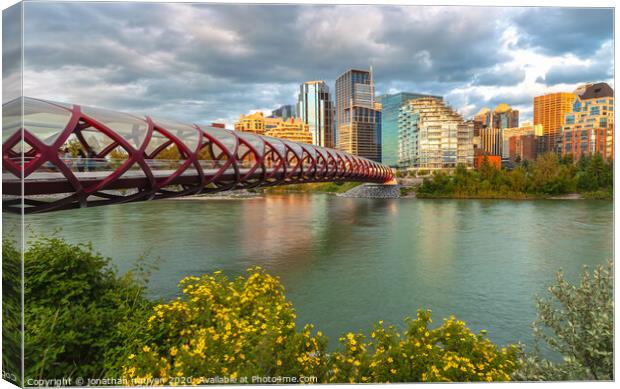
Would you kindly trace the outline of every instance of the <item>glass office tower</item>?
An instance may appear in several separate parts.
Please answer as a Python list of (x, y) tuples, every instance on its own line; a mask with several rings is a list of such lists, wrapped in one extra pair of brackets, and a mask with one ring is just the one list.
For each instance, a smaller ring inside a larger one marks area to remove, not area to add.
[(338, 139), (337, 146), (341, 150), (379, 162), (381, 161), (381, 147), (378, 135), (380, 120), (374, 95), (374, 86), (372, 71), (349, 69), (336, 79), (336, 113), (337, 135)]
[(297, 117), (295, 110), (295, 106), (291, 105), (282, 105), (277, 109), (272, 111), (271, 116), (271, 117), (276, 118), (281, 118), (286, 121), (288, 119)]
[(327, 84), (323, 81), (308, 81), (300, 85), (300, 91), (298, 96), (297, 109), (299, 116), (309, 127), (312, 138), (312, 143), (320, 146), (333, 148), (335, 145), (335, 130), (333, 121), (334, 109)]

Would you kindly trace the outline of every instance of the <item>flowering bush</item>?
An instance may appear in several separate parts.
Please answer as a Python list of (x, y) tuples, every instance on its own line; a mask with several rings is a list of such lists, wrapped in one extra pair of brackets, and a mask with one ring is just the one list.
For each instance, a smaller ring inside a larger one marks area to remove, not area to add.
[(341, 348), (331, 356), (331, 368), (328, 377), (328, 382), (419, 382), (448, 381), (464, 382), (471, 381), (509, 381), (511, 372), (515, 370), (518, 350), (515, 346), (499, 350), (484, 335), (484, 330), (479, 334), (472, 333), (462, 321), (457, 321), (452, 317), (444, 320), (442, 325), (434, 329), (428, 327), (432, 322), (430, 310), (424, 311), (419, 310), (416, 319), (406, 319), (407, 328), (403, 334), (399, 333), (394, 326), (385, 327), (382, 321), (376, 324), (367, 343), (364, 335), (350, 333), (340, 338)]
[(242, 377), (250, 377), (255, 375), (297, 377), (322, 375), (326, 339), (318, 332), (312, 335), (312, 326), (308, 325), (300, 333), (295, 330), (295, 314), (290, 302), (286, 301), (280, 282), (257, 267), (249, 270), (249, 277), (239, 277), (232, 282), (218, 271), (213, 276), (189, 277), (181, 281), (180, 286), (184, 295), (169, 303), (157, 305), (147, 323), (147, 335), (150, 339), (143, 347), (127, 357), (127, 363), (123, 368), (123, 374), (130, 382), (152, 384), (155, 377), (162, 384), (198, 384), (211, 382), (204, 380), (220, 377), (236, 383)]
[(217, 271), (213, 276), (189, 277), (180, 283), (184, 295), (167, 304), (157, 305), (148, 321), (145, 341), (141, 349), (133, 351), (127, 358), (123, 371), (124, 377), (134, 384), (197, 384), (231, 382), (245, 382), (244, 377), (260, 376), (279, 377), (295, 377), (303, 383), (303, 377), (314, 377), (319, 382), (385, 382), (509, 380), (509, 374), (515, 369), (516, 347), (499, 350), (482, 334), (473, 334), (463, 323), (452, 318), (448, 319), (438, 328), (430, 329), (431, 318), (430, 311), (419, 311), (416, 320), (408, 320), (408, 327), (402, 336), (393, 326), (385, 328), (382, 322), (376, 324), (368, 342), (364, 335), (350, 333), (340, 339), (340, 348), (331, 354), (326, 353), (327, 339), (310, 325), (297, 332), (295, 326), (295, 314), (291, 304), (286, 300), (280, 282), (259, 268), (249, 269), (249, 275), (232, 281)]

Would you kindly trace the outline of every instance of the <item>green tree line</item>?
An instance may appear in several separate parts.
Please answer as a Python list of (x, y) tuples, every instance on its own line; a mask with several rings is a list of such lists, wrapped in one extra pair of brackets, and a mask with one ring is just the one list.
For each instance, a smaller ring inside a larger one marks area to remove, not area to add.
[(543, 197), (573, 193), (581, 193), (584, 198), (611, 198), (613, 194), (613, 160), (605, 161), (599, 153), (589, 157), (582, 157), (575, 163), (571, 155), (560, 159), (555, 153), (548, 153), (540, 156), (534, 161), (524, 161), (511, 169), (498, 169), (485, 158), (478, 170), (469, 170), (460, 164), (451, 175), (437, 170), (431, 178), (425, 178), (416, 191), (417, 197), (494, 198), (528, 198)]

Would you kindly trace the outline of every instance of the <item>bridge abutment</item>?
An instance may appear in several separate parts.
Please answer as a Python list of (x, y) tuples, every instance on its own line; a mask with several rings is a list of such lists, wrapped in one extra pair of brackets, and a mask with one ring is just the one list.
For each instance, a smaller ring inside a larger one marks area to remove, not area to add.
[(377, 199), (400, 198), (400, 184), (386, 184), (366, 183), (353, 188), (345, 193), (338, 195), (343, 197), (362, 198), (379, 198)]

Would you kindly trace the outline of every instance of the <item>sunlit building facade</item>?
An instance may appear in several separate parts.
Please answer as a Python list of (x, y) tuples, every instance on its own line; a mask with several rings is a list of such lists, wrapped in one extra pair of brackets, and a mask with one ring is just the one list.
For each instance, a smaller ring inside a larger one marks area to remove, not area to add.
[(498, 105), (495, 109), (492, 114), (492, 127), (501, 129), (519, 127), (519, 111), (511, 108), (508, 104), (503, 103)]
[(399, 131), (399, 158), (398, 165), (402, 168), (427, 168), (431, 169), (454, 168), (460, 163), (468, 167), (473, 167), (473, 136), (474, 126), (472, 122), (465, 122), (462, 116), (449, 107), (440, 99), (427, 97), (410, 100), (399, 109), (398, 127)]
[(562, 127), (564, 125), (565, 115), (571, 112), (573, 103), (576, 96), (574, 93), (566, 92), (557, 92), (534, 97), (533, 118), (534, 125), (542, 125), (543, 129), (543, 133), (542, 137), (539, 141), (539, 152), (555, 152), (556, 140), (559, 138)]
[(236, 131), (241, 131), (254, 133), (260, 135), (264, 135), (266, 131), (275, 128), (282, 120), (281, 118), (277, 118), (265, 117), (262, 112), (251, 113), (253, 114), (244, 115), (240, 115), (239, 120), (235, 123), (234, 127)]
[(349, 69), (336, 79), (336, 113), (337, 135), (337, 148), (355, 155), (361, 156), (379, 162), (381, 161), (380, 116), (375, 103), (373, 74), (371, 67), (370, 71), (353, 69)]
[(398, 120), (399, 110), (407, 101), (415, 98), (428, 97), (433, 97), (441, 100), (443, 97), (415, 93), (402, 92), (394, 94), (388, 94), (380, 96), (376, 99), (381, 103), (382, 108), (381, 113), (381, 133), (382, 163), (392, 167), (398, 166)]
[[(502, 159), (514, 161), (517, 155), (515, 154), (514, 149), (516, 140), (514, 140), (511, 148), (511, 139), (514, 137), (531, 136), (534, 141), (534, 150), (533, 152), (534, 158), (532, 158), (532, 154), (528, 153), (529, 144), (525, 147), (526, 151), (525, 153), (526, 159), (534, 159), (536, 155), (536, 139), (544, 135), (543, 127), (540, 123), (536, 125), (531, 122), (526, 122), (518, 127), (502, 129)], [(519, 159), (523, 160), (523, 154)], [(530, 140), (525, 141), (530, 143)]]
[(491, 127), (492, 119), (492, 113), (488, 107), (483, 107), (479, 112), (474, 115), (474, 119), (473, 120), (478, 123), (480, 124), (478, 125), (485, 128), (487, 127)]
[(490, 128), (484, 128), (480, 130), (480, 154), (499, 156), (502, 157), (502, 130), (499, 128), (488, 127)]
[(300, 91), (298, 96), (297, 111), (302, 121), (308, 124), (312, 139), (312, 143), (320, 146), (333, 148), (335, 144), (334, 108), (329, 89), (327, 85), (324, 81), (308, 81), (300, 85)]
[(479, 112), (474, 115), (474, 121), (478, 122), (481, 127), (486, 128), (497, 128), (501, 129), (514, 127), (518, 127), (519, 123), (519, 111), (511, 108), (508, 104), (501, 103), (492, 111), (487, 107), (483, 107)]
[(590, 156), (598, 152), (606, 159), (613, 158), (613, 149), (614, 99), (613, 90), (607, 83), (597, 83), (595, 84), (587, 84), (579, 88), (573, 101), (571, 112), (565, 115), (564, 124), (561, 135), (561, 152), (563, 156), (570, 154), (577, 160), (584, 156)]
[(294, 142), (298, 142), (312, 144), (312, 136), (309, 130), (309, 126), (300, 119), (298, 118), (291, 118), (285, 121), (280, 121), (277, 126), (266, 131), (265, 135), (277, 138), (289, 140)]
[(475, 155), (484, 155), (503, 156), (504, 150), (503, 133), (505, 129), (519, 127), (519, 111), (511, 108), (508, 104), (500, 103), (492, 112), (489, 108), (484, 107), (475, 115), (473, 120), (475, 124)]

